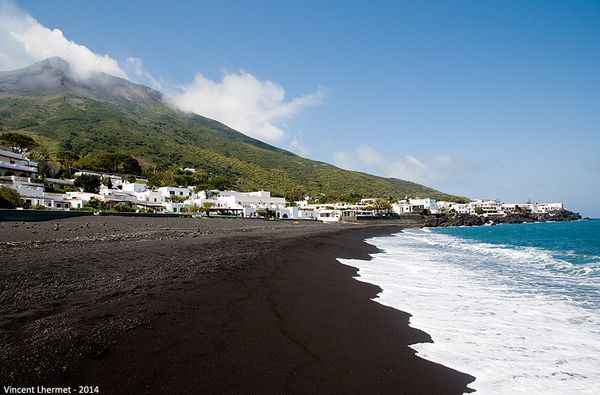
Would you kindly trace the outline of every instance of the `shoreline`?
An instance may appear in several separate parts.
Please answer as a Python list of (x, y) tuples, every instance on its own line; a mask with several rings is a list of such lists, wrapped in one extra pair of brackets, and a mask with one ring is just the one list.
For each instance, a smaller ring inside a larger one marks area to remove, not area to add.
[[(598, 274), (597, 249), (590, 241), (598, 239), (597, 226), (587, 220), (568, 223), (540, 223), (527, 226), (521, 224), (511, 225), (507, 230), (484, 228), (456, 228), (447, 232), (430, 229), (406, 229), (396, 235), (379, 237), (367, 240), (386, 252), (373, 255), (373, 263), (360, 260), (341, 260), (359, 271), (359, 280), (378, 285), (384, 290), (375, 301), (413, 314), (411, 325), (430, 334), (436, 343), (418, 343), (411, 345), (421, 357), (461, 371), (478, 375), (470, 387), (484, 393), (508, 393), (517, 390), (530, 393), (565, 393), (574, 388), (585, 393), (597, 388), (600, 377), (593, 368), (598, 348), (598, 310), (595, 302), (598, 298)], [(576, 337), (578, 342), (564, 341)]]
[[(303, 224), (221, 220), (143, 219), (100, 217), (84, 217), (47, 223), (0, 223), (1, 275), (8, 280), (3, 283), (1, 332), (3, 343), (2, 371), (12, 372), (12, 384), (8, 377), (6, 385), (99, 385), (101, 393), (202, 391), (209, 392), (303, 392), (464, 393), (473, 377), (419, 358), (409, 344), (431, 340), (426, 333), (408, 326), (409, 314), (373, 302), (380, 288), (355, 279), (358, 270), (338, 262), (337, 258), (370, 259), (369, 254), (378, 251), (364, 239), (397, 231), (399, 226)], [(21, 354), (21, 362), (11, 359)]]

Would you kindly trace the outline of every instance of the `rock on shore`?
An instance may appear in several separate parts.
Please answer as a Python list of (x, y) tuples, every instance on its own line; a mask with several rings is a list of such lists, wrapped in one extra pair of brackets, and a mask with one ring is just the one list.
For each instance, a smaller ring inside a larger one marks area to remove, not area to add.
[(481, 216), (466, 214), (451, 214), (439, 216), (433, 216), (425, 217), (425, 226), (430, 227), (465, 226), (479, 226), (489, 224), (498, 224), (505, 223), (509, 224), (518, 223), (545, 222), (557, 222), (581, 220), (581, 215), (567, 210), (562, 210), (553, 212), (536, 214), (523, 211), (514, 213), (504, 216), (485, 217)]

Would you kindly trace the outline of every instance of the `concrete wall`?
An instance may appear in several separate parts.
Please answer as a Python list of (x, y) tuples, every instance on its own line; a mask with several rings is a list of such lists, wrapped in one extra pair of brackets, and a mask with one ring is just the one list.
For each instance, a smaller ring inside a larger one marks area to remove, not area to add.
[[(11, 222), (18, 221), (31, 222), (46, 221), (85, 216), (90, 216), (95, 214), (93, 212), (83, 211), (66, 211), (44, 210), (20, 210), (0, 209), (0, 222)], [(128, 213), (102, 212), (98, 215), (105, 216), (116, 216), (139, 217), (157, 217), (161, 218), (170, 217), (191, 217), (191, 215), (163, 214), (154, 214)]]
[(409, 226), (423, 226), (426, 224), (426, 220), (424, 216), (419, 214), (402, 214), (402, 215), (386, 217), (376, 216), (365, 216), (358, 219), (355, 217), (348, 217), (341, 219), (344, 221), (355, 222), (391, 224), (395, 224)]
[(46, 221), (53, 220), (76, 217), (93, 215), (93, 212), (73, 211), (64, 211), (42, 210), (0, 210), (0, 221)]

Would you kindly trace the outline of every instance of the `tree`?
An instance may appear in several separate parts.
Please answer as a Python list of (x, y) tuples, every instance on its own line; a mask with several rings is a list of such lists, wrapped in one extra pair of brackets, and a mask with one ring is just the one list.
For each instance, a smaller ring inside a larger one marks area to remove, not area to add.
[(10, 188), (2, 186), (0, 189), (0, 208), (10, 209), (14, 209), (16, 207), (21, 207), (25, 206), (25, 202), (21, 198), (18, 192)]
[(97, 171), (124, 174), (134, 174), (139, 175), (143, 172), (140, 164), (136, 159), (125, 153), (120, 153), (102, 152), (97, 154), (84, 156), (78, 159), (75, 164), (78, 167)]
[(475, 209), (475, 213), (478, 215), (480, 215), (484, 214), (484, 211), (482, 207), (476, 207)]
[(104, 209), (105, 210), (108, 208), (104, 202), (96, 198), (91, 198), (84, 207), (87, 208), (91, 208), (95, 210), (96, 211)]
[(378, 213), (384, 212), (385, 213), (389, 212), (392, 208), (390, 202), (383, 199), (376, 199), (373, 203), (372, 205), (375, 211)]
[(303, 187), (294, 187), (292, 190), (288, 191), (285, 195), (286, 200), (291, 201), (298, 201), (303, 200), (306, 195), (306, 189)]
[(38, 145), (33, 138), (19, 133), (11, 132), (8, 132), (0, 134), (0, 143), (9, 147), (16, 153), (23, 154), (30, 150)]
[(63, 170), (63, 175), (66, 177), (70, 177), (72, 174), (72, 168), (74, 163), (79, 159), (79, 155), (71, 151), (65, 150), (57, 153), (57, 159), (61, 162)]
[(174, 178), (174, 176), (171, 172), (167, 171), (163, 171), (153, 174), (148, 177), (148, 188), (167, 186), (176, 185)]
[(82, 188), (85, 192), (94, 193), (98, 193), (101, 185), (101, 179), (99, 176), (86, 174), (83, 174), (75, 178), (74, 185), (77, 187)]
[(142, 169), (140, 164), (139, 163), (136, 159), (132, 157), (129, 157), (122, 160), (122, 172), (128, 174), (132, 174), (139, 175), (142, 173)]
[(62, 167), (61, 163), (57, 161), (52, 159), (48, 151), (45, 147), (41, 146), (37, 146), (28, 152), (28, 159), (38, 162), (38, 173), (46, 177), (51, 177), (51, 178), (60, 176), (62, 171)]
[(225, 177), (221, 176), (216, 176), (209, 179), (209, 183), (212, 187), (213, 189), (222, 190), (226, 190), (230, 189), (233, 185), (232, 181)]
[(173, 195), (166, 197), (166, 200), (171, 202), (180, 203), (184, 203), (188, 198), (183, 196)]
[(135, 211), (130, 204), (122, 203), (121, 204), (117, 204), (113, 206), (113, 209), (117, 212), (135, 212)]
[(272, 210), (266, 209), (262, 210), (256, 210), (256, 214), (262, 217), (267, 218), (273, 218), (276, 216), (276, 212)]
[(210, 209), (214, 207), (215, 204), (212, 202), (203, 202), (200, 208), (201, 208), (202, 211), (206, 213), (207, 216), (211, 215), (210, 214)]

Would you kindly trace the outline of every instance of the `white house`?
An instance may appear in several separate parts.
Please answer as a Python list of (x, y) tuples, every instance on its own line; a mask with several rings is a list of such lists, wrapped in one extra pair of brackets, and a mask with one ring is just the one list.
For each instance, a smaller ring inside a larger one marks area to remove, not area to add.
[(392, 204), (392, 211), (397, 214), (414, 213), (421, 213), (427, 209), (431, 214), (436, 214), (441, 212), (440, 208), (439, 208), (435, 199), (427, 198), (422, 199), (418, 198), (416, 199), (404, 199)]
[(34, 177), (38, 172), (38, 163), (27, 159), (23, 155), (15, 153), (14, 152), (0, 149), (0, 176)]
[(410, 213), (410, 204), (406, 201), (400, 201), (393, 204), (392, 205), (392, 212), (399, 214)]
[(74, 191), (72, 192), (66, 192), (67, 199), (70, 203), (71, 208), (81, 208), (91, 200), (92, 198), (101, 199), (100, 195), (88, 192)]
[(255, 192), (250, 192), (244, 193), (240, 192), (235, 195), (237, 204), (247, 207), (248, 206), (253, 207), (259, 209), (268, 209), (275, 210), (286, 207), (286, 202), (285, 198), (279, 197), (271, 197), (270, 192), (266, 191), (257, 191)]
[(554, 211), (559, 211), (564, 209), (564, 204), (562, 203), (539, 203), (535, 205), (535, 212), (540, 213), (546, 213)]
[(469, 203), (460, 203), (444, 201), (438, 201), (437, 204), (440, 212), (448, 213), (453, 212), (460, 214), (475, 214), (475, 209), (476, 205)]
[(500, 207), (500, 210), (505, 213), (511, 213), (517, 210), (518, 209), (516, 208), (521, 206), (515, 203), (502, 203)]
[(161, 204), (165, 202), (165, 198), (160, 192), (156, 191), (149, 190), (145, 190), (145, 191), (138, 192), (134, 192), (135, 196), (136, 196), (138, 201), (154, 204)]
[(201, 205), (205, 202), (210, 202), (214, 204), (214, 210), (222, 209), (226, 209), (239, 211), (245, 217), (257, 217), (256, 210), (269, 210), (276, 211), (286, 207), (286, 203), (285, 198), (275, 197), (271, 197), (270, 192), (266, 191), (247, 192), (227, 191), (216, 191), (201, 191), (196, 194), (194, 198), (186, 202), (192, 204)]
[(132, 204), (136, 203), (138, 199), (134, 192), (124, 191), (120, 189), (110, 188), (106, 188), (105, 186), (101, 186), (98, 194), (100, 199), (108, 203), (119, 203), (126, 202)]
[(308, 208), (303, 209), (298, 207), (285, 207), (278, 210), (279, 218), (284, 219), (310, 220), (318, 219), (315, 210)]
[(341, 211), (337, 210), (330, 210), (325, 209), (321, 210), (317, 210), (317, 220), (328, 223), (331, 222), (339, 222), (341, 218), (342, 214)]
[(186, 199), (192, 197), (193, 193), (193, 189), (192, 188), (184, 187), (161, 187), (157, 189), (160, 194), (166, 198), (176, 196), (186, 198)]
[(121, 190), (128, 192), (142, 192), (146, 191), (147, 187), (145, 183), (134, 182), (132, 183), (125, 181), (121, 184)]
[(497, 200), (475, 200), (469, 203), (470, 214), (476, 214), (480, 210), (484, 216), (497, 215), (504, 215), (504, 212), (502, 210), (502, 203)]
[(166, 202), (162, 204), (162, 207), (164, 207), (166, 212), (177, 214), (178, 214), (182, 213), (183, 209), (187, 207), (187, 205), (183, 203), (170, 202)]
[(22, 199), (28, 204), (32, 206), (43, 206), (52, 209), (66, 209), (70, 208), (70, 203), (66, 194), (45, 192), (43, 184), (35, 183), (30, 182), (28, 178), (11, 176), (12, 183), (3, 184), (17, 191)]

